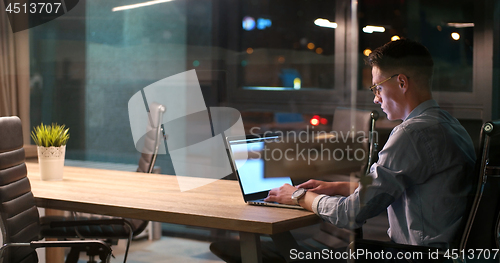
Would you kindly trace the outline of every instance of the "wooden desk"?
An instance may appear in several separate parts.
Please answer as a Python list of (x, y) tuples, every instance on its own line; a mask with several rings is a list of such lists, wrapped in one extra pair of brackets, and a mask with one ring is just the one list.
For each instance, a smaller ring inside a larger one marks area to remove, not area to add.
[[(240, 235), (243, 262), (261, 262), (259, 234), (267, 234), (271, 236), (284, 256), (288, 256), (290, 248), (297, 245), (288, 231), (319, 222), (319, 218), (311, 212), (293, 209), (252, 206), (244, 203), (237, 181), (220, 180), (186, 192), (181, 193), (175, 176), (72, 167), (64, 167), (64, 181), (41, 181), (39, 174), (39, 167), (37, 163), (27, 163), (28, 173), (35, 199), (39, 207), (100, 214), (131, 218), (220, 229), (239, 231)], [(191, 180), (208, 180), (203, 178), (194, 178)]]

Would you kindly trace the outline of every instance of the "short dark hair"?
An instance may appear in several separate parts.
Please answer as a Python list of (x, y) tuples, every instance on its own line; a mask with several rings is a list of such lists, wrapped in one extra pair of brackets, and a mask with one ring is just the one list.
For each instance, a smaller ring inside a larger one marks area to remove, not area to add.
[(413, 76), (408, 76), (420, 80), (425, 81), (429, 86), (432, 78), (433, 68), (434, 63), (431, 55), (427, 48), (418, 42), (407, 39), (400, 39), (402, 40), (391, 41), (376, 49), (367, 57), (366, 63), (372, 67), (377, 66), (380, 70), (392, 72), (390, 73), (401, 73), (395, 71), (402, 70), (409, 72)]

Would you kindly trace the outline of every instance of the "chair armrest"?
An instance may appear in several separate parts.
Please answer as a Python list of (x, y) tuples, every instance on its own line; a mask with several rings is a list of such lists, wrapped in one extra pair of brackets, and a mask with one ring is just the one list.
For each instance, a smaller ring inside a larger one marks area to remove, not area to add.
[[(57, 221), (52, 221), (48, 223), (50, 228), (71, 227), (85, 226), (96, 225), (122, 225), (129, 230), (127, 243), (125, 253), (124, 262), (126, 262), (130, 243), (133, 237), (133, 232), (134, 230), (132, 224), (128, 220), (121, 218), (115, 219), (109, 219), (87, 220), (79, 220)], [(77, 235), (82, 238), (86, 238), (83, 236), (75, 229)]]
[(95, 247), (103, 250), (107, 254), (108, 262), (111, 256), (112, 250), (109, 245), (102, 241), (98, 240), (80, 240), (76, 241), (32, 241), (29, 243), (7, 243), (0, 247), (0, 254), (4, 250), (10, 247), (30, 247), (33, 249), (49, 247)]
[(101, 255), (106, 255), (105, 262), (102, 257), (103, 262), (109, 263), (112, 255), (112, 250), (110, 246), (104, 242), (99, 240), (78, 240), (74, 241), (34, 241), (30, 242), (30, 247), (34, 249), (40, 248), (53, 247), (92, 247), (99, 251), (101, 251), (104, 253)]
[[(33, 241), (29, 243), (31, 248), (35, 249), (39, 248), (48, 247), (73, 247), (90, 246), (94, 246), (100, 248), (101, 248), (105, 251), (110, 255), (112, 251), (112, 250), (109, 245), (102, 241), (98, 240), (77, 240), (75, 241)], [(12, 244), (15, 246), (15, 243)]]
[(131, 223), (126, 220), (122, 218), (118, 218), (116, 219), (109, 219), (87, 220), (78, 220), (56, 221), (52, 221), (48, 224), (50, 228), (67, 227), (87, 226), (94, 225), (121, 225), (128, 226), (129, 229), (132, 233), (132, 227)]

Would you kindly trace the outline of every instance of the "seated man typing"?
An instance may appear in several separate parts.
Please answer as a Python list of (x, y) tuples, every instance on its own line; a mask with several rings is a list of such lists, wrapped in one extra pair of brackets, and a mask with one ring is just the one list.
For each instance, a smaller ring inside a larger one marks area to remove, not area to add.
[(387, 209), (390, 227), (388, 233), (392, 241), (401, 244), (423, 245), (447, 248), (455, 238), (464, 218), (468, 194), (472, 187), (473, 169), (475, 158), (473, 144), (469, 135), (456, 119), (440, 108), (432, 98), (431, 85), (433, 62), (431, 55), (423, 45), (409, 40), (400, 40), (387, 43), (372, 52), (367, 60), (372, 68), (374, 103), (379, 104), (389, 120), (404, 120), (401, 124), (393, 129), (387, 142), (379, 154), (379, 160), (371, 166), (368, 176), (373, 179), (370, 185), (359, 185), (347, 182), (326, 182), (310, 180), (296, 187), (286, 185), (272, 190), (266, 200), (292, 204), (297, 200), (300, 205), (339, 227), (352, 228), (359, 227), (368, 219)]

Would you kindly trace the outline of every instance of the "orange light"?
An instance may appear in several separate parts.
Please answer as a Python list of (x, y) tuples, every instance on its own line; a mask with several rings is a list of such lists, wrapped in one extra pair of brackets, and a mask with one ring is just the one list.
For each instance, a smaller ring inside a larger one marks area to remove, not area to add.
[(311, 50), (313, 50), (315, 48), (315, 44), (311, 42), (307, 44), (307, 48)]
[(400, 40), (400, 37), (397, 35), (395, 35), (391, 37), (391, 41), (395, 41)]
[(246, 54), (252, 54), (254, 50), (252, 49), (254, 48), (247, 48), (246, 52), (248, 53)]
[(314, 118), (313, 117), (310, 121), (311, 125), (315, 126), (319, 125), (319, 121), (320, 122), (318, 119)]
[(372, 52), (372, 50), (368, 48), (364, 50), (363, 53), (365, 56), (369, 56)]
[(278, 57), (278, 62), (280, 63), (284, 63), (285, 61), (285, 57), (281, 56)]
[(323, 53), (323, 49), (319, 47), (317, 48), (316, 49), (316, 53), (318, 54), (322, 54)]

